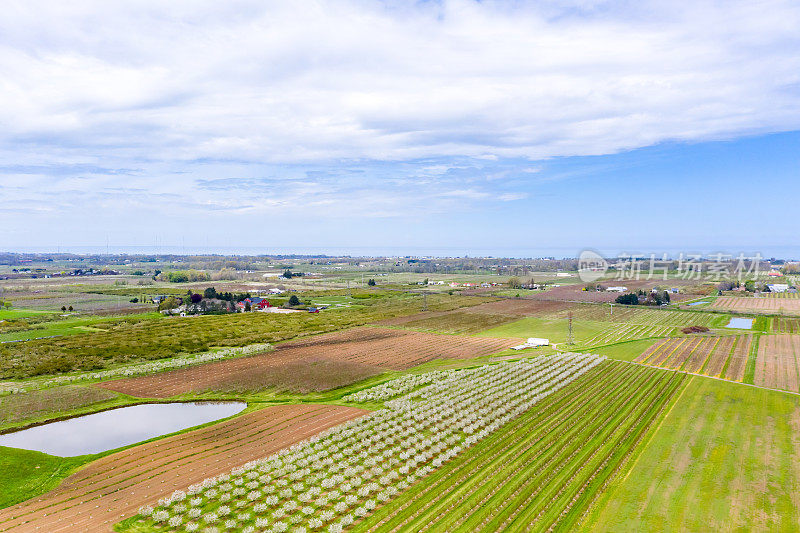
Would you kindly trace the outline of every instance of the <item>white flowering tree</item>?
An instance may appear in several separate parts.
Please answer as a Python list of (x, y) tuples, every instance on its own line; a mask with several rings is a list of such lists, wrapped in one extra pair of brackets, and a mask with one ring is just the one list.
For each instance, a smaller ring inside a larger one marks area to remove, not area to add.
[(158, 502), (156, 506), (141, 508), (139, 527), (150, 525), (161, 531), (201, 531), (340, 532), (465, 450), (529, 409), (546, 396), (563, 387), (605, 359), (594, 355), (564, 353), (552, 356), (402, 377), (376, 387), (350, 395), (344, 400), (356, 402), (384, 402), (384, 408), (359, 419), (343, 424), (265, 458), (237, 467), (227, 474), (205, 480)]

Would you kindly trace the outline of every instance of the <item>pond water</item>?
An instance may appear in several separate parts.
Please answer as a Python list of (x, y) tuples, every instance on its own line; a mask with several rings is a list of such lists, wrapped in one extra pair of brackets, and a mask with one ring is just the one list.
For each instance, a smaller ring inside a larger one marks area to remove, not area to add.
[(728, 328), (747, 329), (752, 329), (753, 319), (749, 318), (731, 318), (729, 323), (724, 327)]
[(247, 404), (242, 402), (196, 402), (186, 403), (145, 404), (110, 410), (42, 425), (11, 433), (0, 435), (0, 445), (38, 451), (64, 457), (98, 453), (231, 416), (243, 410)]
[(710, 302), (708, 301), (696, 301), (698, 302), (693, 302), (688, 304), (689, 306), (693, 306), (707, 304)]

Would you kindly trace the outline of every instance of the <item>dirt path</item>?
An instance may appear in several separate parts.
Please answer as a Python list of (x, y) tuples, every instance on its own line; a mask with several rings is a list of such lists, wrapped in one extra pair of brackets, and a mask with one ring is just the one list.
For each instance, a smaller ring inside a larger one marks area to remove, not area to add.
[(0, 511), (0, 531), (27, 533), (35, 531), (50, 533), (65, 532), (110, 531), (115, 523), (135, 513), (140, 506), (152, 503), (176, 490), (183, 489), (208, 477), (219, 475), (249, 461), (263, 457), (343, 422), (364, 415), (366, 411), (354, 408), (322, 405), (286, 405), (265, 408), (221, 423), (121, 451), (97, 460), (68, 478), (57, 488), (39, 497)]

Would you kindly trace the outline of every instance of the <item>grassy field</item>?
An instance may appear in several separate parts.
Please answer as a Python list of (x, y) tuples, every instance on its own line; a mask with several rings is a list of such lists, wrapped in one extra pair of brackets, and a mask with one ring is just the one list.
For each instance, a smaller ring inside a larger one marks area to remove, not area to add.
[[(575, 319), (595, 321), (604, 321), (643, 325), (681, 327), (696, 325), (711, 327), (721, 327), (728, 323), (730, 315), (722, 313), (706, 313), (699, 311), (687, 311), (642, 307), (625, 307), (617, 305), (612, 306), (607, 304), (584, 304), (570, 309)], [(563, 318), (567, 316), (567, 310), (556, 313), (555, 318)]]
[(580, 379), (542, 401), (534, 408), (474, 447), (467, 450), (435, 473), (416, 484), (354, 527), (353, 531), (432, 531), (569, 530), (608, 479), (612, 477), (652, 422), (657, 419), (663, 405), (681, 387), (683, 375), (614, 362), (607, 362)]
[[(57, 320), (47, 321), (38, 321), (23, 330), (0, 333), (0, 342), (19, 341), (30, 340), (45, 337), (75, 335), (105, 331), (109, 327), (122, 319), (118, 317), (102, 317), (98, 316), (82, 317), (77, 316), (63, 318), (59, 316)], [(159, 319), (163, 316), (154, 312), (126, 316), (123, 323), (131, 323), (135, 321), (149, 319)], [(97, 327), (101, 325), (107, 327)]]
[(627, 473), (611, 484), (585, 522), (584, 529), (588, 531), (630, 532), (647, 531), (798, 531), (800, 523), (800, 397), (701, 377), (690, 377), (686, 387)]
[(53, 488), (76, 467), (85, 461), (80, 458), (67, 458), (57, 457), (38, 452), (4, 447), (0, 447), (0, 509), (33, 497)]
[(612, 359), (627, 361), (632, 361), (643, 353), (657, 341), (654, 339), (645, 339), (641, 340), (628, 341), (606, 346), (589, 349), (580, 349), (579, 351), (592, 353), (605, 356)]
[[(573, 320), (573, 336), (575, 345), (571, 349), (581, 350), (585, 348), (614, 344), (639, 339), (664, 337), (677, 332), (671, 326), (651, 325), (621, 324), (597, 321)], [(568, 332), (568, 323), (566, 319), (529, 317), (483, 331), (479, 335), (505, 337), (539, 337), (548, 338), (552, 343), (566, 343)]]
[[(548, 338), (551, 342), (562, 343), (566, 341), (568, 332), (568, 323), (565, 319), (551, 318), (528, 317), (481, 332), (480, 336), (507, 337), (515, 337), (524, 338), (533, 337)], [(577, 321), (573, 322), (573, 332), (576, 342), (593, 337), (601, 333), (607, 328), (608, 324), (600, 322), (586, 321)]]
[(9, 309), (0, 309), (0, 320), (14, 319), (19, 318), (24, 318), (39, 315), (45, 315), (53, 312), (47, 311), (28, 309), (19, 309), (11, 308)]

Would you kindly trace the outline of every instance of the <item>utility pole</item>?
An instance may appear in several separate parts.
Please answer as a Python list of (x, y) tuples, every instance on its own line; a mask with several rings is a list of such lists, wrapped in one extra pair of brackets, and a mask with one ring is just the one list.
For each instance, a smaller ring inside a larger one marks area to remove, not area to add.
[(568, 335), (566, 343), (568, 345), (573, 345), (574, 343), (573, 330), (573, 313), (570, 311), (568, 315)]
[(351, 297), (350, 284), (350, 280), (347, 280), (347, 295), (349, 299)]
[(427, 293), (423, 293), (423, 307), (422, 311), (426, 311), (428, 310), (427, 305)]
[(611, 307), (611, 311), (610, 313), (613, 317), (613, 303), (611, 303), (610, 305)]

